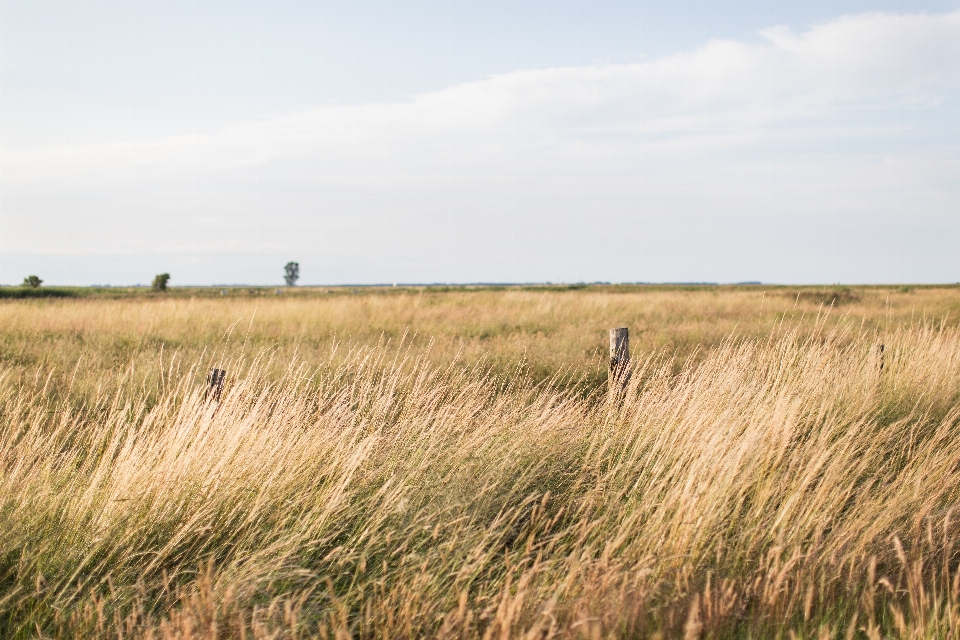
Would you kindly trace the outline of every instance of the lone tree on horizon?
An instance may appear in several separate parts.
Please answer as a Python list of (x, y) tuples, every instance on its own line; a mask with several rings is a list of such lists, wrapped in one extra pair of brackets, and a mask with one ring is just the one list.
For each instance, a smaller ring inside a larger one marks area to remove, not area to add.
[(31, 276), (25, 277), (21, 285), (25, 287), (36, 288), (40, 287), (43, 281), (42, 279), (35, 275), (29, 275)]
[(299, 278), (299, 263), (291, 261), (286, 264), (284, 268), (285, 274), (284, 279), (287, 286), (295, 286), (296, 282)]
[(170, 278), (169, 273), (162, 273), (156, 275), (153, 280), (152, 284), (152, 288), (156, 291), (166, 291), (168, 282)]

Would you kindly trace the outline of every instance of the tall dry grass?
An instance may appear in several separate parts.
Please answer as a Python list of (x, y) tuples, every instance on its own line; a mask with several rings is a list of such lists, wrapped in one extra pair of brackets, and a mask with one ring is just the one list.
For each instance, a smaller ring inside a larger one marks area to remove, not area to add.
[[(3, 364), (0, 379), (0, 632), (6, 637), (294, 638), (305, 637), (956, 637), (960, 636), (960, 549), (954, 511), (960, 492), (960, 330), (925, 323), (879, 335), (823, 322), (728, 339), (679, 365), (664, 351), (638, 356), (624, 396), (496, 369), (448, 365), (403, 346), (358, 347), (309, 366), (265, 351), (249, 360), (220, 351), (232, 375), (219, 405), (205, 399), (191, 361), (176, 355), (145, 377), (130, 367), (118, 382), (87, 391), (78, 404), (69, 384), (91, 384), (80, 362), (55, 394), (49, 388), (53, 375), (23, 374), (23, 364)], [(882, 371), (877, 346), (885, 344)]]
[(502, 376), (514, 376), (520, 362), (527, 377), (543, 382), (563, 369), (571, 380), (600, 384), (605, 380), (607, 361), (606, 329), (615, 326), (630, 326), (633, 352), (663, 351), (677, 355), (677, 363), (717, 346), (731, 335), (761, 339), (785, 323), (804, 335), (816, 330), (818, 318), (831, 309), (832, 322), (848, 327), (852, 333), (887, 330), (926, 318), (945, 319), (950, 327), (960, 322), (960, 287), (895, 288), (891, 287), (756, 287), (734, 288), (589, 287), (575, 290), (525, 289), (412, 289), (311, 291), (260, 298), (234, 289), (226, 296), (193, 295), (191, 290), (116, 299), (86, 298), (60, 300), (0, 301), (0, 361), (20, 377), (50, 376), (49, 393), (61, 396), (69, 389), (77, 406), (132, 375), (149, 389), (159, 388), (172, 355), (187, 363), (247, 357), (265, 350), (275, 354), (272, 374), (281, 375), (286, 363), (297, 357), (313, 365), (329, 360), (332, 343), (369, 346), (403, 342), (441, 368), (454, 360), (467, 369), (480, 365)]

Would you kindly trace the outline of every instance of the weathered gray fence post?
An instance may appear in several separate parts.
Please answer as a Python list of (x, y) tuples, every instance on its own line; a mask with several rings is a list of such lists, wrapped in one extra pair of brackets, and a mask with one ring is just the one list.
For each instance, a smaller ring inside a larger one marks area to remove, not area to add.
[(207, 380), (207, 386), (205, 398), (212, 399), (219, 404), (226, 375), (226, 370), (217, 368), (210, 370)]
[(621, 394), (629, 379), (629, 364), (630, 360), (629, 349), (629, 329), (624, 327), (609, 329), (610, 355), (608, 377), (608, 388), (611, 393)]

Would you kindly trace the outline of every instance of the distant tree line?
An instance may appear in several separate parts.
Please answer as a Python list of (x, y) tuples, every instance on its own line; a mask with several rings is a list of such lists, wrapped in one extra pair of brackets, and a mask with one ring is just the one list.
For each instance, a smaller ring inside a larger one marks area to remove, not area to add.
[[(284, 267), (284, 280), (287, 286), (295, 286), (299, 276), (299, 262), (290, 261)], [(152, 290), (160, 292), (166, 291), (171, 277), (169, 273), (164, 272), (156, 275), (153, 279), (152, 284)], [(42, 285), (43, 280), (36, 275), (30, 275), (25, 278), (20, 286), (35, 289)]]

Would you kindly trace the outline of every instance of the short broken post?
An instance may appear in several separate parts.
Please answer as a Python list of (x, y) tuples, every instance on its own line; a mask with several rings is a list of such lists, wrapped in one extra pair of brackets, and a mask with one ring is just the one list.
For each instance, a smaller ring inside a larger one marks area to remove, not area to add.
[(608, 377), (608, 389), (611, 395), (618, 395), (623, 392), (629, 380), (630, 375), (629, 368), (630, 357), (629, 352), (629, 331), (627, 326), (609, 329), (610, 355)]
[(226, 376), (226, 370), (217, 368), (210, 370), (207, 381), (207, 387), (205, 395), (205, 399), (212, 399), (214, 402), (219, 403)]

